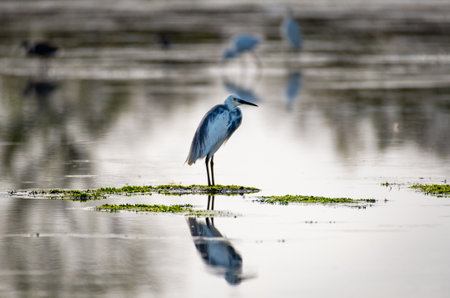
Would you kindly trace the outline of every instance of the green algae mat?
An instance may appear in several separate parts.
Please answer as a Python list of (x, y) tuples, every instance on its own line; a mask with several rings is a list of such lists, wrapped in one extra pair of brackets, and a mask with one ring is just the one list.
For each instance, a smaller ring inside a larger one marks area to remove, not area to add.
[(431, 185), (425, 184), (418, 184), (410, 186), (410, 188), (415, 189), (429, 195), (431, 195), (439, 197), (446, 197), (450, 196), (450, 185), (448, 184), (429, 184)]
[(190, 204), (182, 204), (170, 205), (152, 204), (154, 205), (146, 204), (103, 204), (103, 205), (95, 207), (95, 211), (111, 212), (111, 213), (123, 211), (133, 212), (154, 213), (165, 213), (180, 214), (188, 216), (204, 217), (221, 216), (237, 216), (229, 212), (224, 211), (208, 210), (202, 210), (194, 209), (194, 206)]
[[(408, 186), (409, 189), (413, 189), (420, 192), (424, 193), (424, 194), (433, 196), (438, 197), (450, 197), (450, 185), (448, 184), (416, 184)], [(399, 186), (397, 187), (405, 186), (402, 184), (388, 182), (385, 182), (380, 185), (387, 187)]]
[(289, 195), (285, 195), (283, 196), (265, 196), (259, 197), (256, 201), (263, 203), (286, 205), (292, 203), (296, 203), (319, 204), (340, 204), (353, 205), (356, 207), (367, 207), (368, 205), (376, 203), (376, 199), (364, 199), (338, 198), (334, 198), (318, 196)]
[[(74, 190), (58, 189), (44, 190), (22, 191), (12, 191), (11, 195), (16, 197), (52, 199), (65, 199), (83, 202), (94, 200), (106, 199), (112, 195), (130, 196), (133, 195), (151, 195), (155, 193), (165, 195), (173, 195), (177, 196), (193, 194), (212, 195), (236, 195), (253, 194), (260, 191), (258, 188), (234, 185), (218, 185), (214, 186), (196, 185), (182, 186), (184, 185), (166, 185), (150, 186), (124, 186), (119, 188), (115, 187), (106, 187), (89, 190)], [(376, 199), (329, 198), (331, 197), (297, 195), (286, 195), (282, 196), (255, 196), (251, 198), (252, 202), (284, 205), (293, 204), (313, 204), (340, 205), (363, 208), (375, 203)], [(127, 204), (116, 205), (104, 204), (96, 208), (96, 210), (114, 212), (121, 211), (169, 213), (197, 214), (206, 215), (210, 211), (195, 210), (189, 205), (149, 205), (139, 204), (135, 205)]]
[(89, 190), (72, 190), (58, 189), (44, 190), (22, 191), (11, 191), (10, 194), (14, 196), (19, 196), (35, 198), (38, 197), (53, 199), (68, 199), (76, 201), (82, 201), (106, 199), (110, 195), (151, 195), (154, 193), (166, 195), (180, 195), (197, 194), (220, 195), (240, 195), (260, 192), (258, 188), (233, 185), (217, 185), (213, 186), (197, 185), (184, 186), (182, 185), (159, 185), (157, 186), (125, 186), (120, 188), (112, 187), (106, 187)]

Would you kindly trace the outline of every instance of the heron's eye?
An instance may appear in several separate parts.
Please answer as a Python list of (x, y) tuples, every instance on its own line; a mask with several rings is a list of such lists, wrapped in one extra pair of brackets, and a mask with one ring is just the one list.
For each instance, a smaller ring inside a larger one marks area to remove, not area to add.
[(238, 99), (234, 98), (232, 99), (235, 101)]

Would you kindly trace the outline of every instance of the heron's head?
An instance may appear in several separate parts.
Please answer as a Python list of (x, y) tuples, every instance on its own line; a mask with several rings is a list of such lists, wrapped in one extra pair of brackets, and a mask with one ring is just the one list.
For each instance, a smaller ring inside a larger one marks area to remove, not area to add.
[(226, 105), (231, 108), (235, 108), (240, 105), (243, 104), (251, 105), (254, 106), (258, 106), (255, 104), (244, 100), (235, 95), (229, 95), (225, 101), (225, 105)]

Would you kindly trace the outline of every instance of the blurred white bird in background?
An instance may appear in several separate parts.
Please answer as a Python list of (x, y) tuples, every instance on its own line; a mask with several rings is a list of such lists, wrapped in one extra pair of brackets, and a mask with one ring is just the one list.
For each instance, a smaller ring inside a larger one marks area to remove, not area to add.
[(301, 29), (298, 23), (293, 16), (293, 11), (291, 8), (287, 8), (286, 11), (285, 16), (280, 28), (282, 37), (289, 42), (292, 49), (296, 51), (300, 51), (303, 43), (303, 39)]

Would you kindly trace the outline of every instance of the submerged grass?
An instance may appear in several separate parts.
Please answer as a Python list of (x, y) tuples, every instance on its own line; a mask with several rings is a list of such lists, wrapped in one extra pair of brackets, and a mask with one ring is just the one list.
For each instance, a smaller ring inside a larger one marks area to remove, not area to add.
[(263, 196), (256, 200), (257, 201), (263, 203), (276, 204), (287, 205), (290, 203), (299, 203), (322, 204), (352, 204), (356, 206), (364, 207), (368, 204), (372, 204), (376, 202), (376, 199), (362, 199), (340, 198), (333, 198), (317, 196), (292, 195), (291, 195), (286, 195), (282, 196)]
[(450, 196), (450, 185), (448, 184), (418, 184), (410, 186), (410, 188), (418, 190), (423, 192), (426, 194), (433, 195), (439, 197), (446, 197)]

